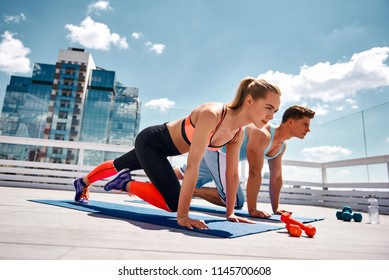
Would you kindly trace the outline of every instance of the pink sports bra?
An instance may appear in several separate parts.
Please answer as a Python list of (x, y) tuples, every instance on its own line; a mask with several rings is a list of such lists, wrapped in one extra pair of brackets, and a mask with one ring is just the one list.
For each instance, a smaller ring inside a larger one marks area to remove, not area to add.
[[(216, 151), (220, 149), (224, 146), (234, 141), (237, 137), (241, 129), (240, 127), (238, 131), (233, 138), (223, 145), (219, 146), (213, 146), (210, 144), (212, 140), (213, 137), (221, 125), (227, 113), (227, 109), (225, 105), (223, 105), (222, 114), (221, 120), (219, 122), (216, 127), (211, 133), (208, 138), (208, 144), (207, 149), (209, 150)], [(192, 123), (190, 119), (190, 114), (189, 116), (188, 116), (182, 121), (181, 130), (182, 136), (186, 142), (190, 145), (194, 135), (195, 127)]]

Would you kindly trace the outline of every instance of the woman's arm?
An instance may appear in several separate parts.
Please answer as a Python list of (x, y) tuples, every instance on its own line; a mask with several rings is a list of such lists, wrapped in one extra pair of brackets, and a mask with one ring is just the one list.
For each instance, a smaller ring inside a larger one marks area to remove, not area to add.
[(237, 216), (234, 213), (235, 203), (237, 190), (239, 185), (239, 172), (238, 168), (239, 160), (239, 154), (244, 134), (244, 130), (241, 130), (238, 137), (237, 141), (229, 144), (225, 147), (227, 148), (226, 155), (226, 174), (225, 172), (226, 180), (226, 218), (230, 221), (235, 222), (256, 223), (248, 219)]
[(239, 134), (236, 142), (228, 144), (226, 147), (226, 170), (225, 174), (226, 178), (226, 217), (228, 218), (229, 216), (234, 214), (234, 210), (237, 190), (239, 183), (239, 172), (238, 168), (239, 156), (239, 151), (242, 143), (243, 135), (243, 130), (241, 130)]
[(195, 187), (198, 178), (200, 162), (205, 152), (205, 150), (208, 144), (208, 140), (212, 130), (217, 125), (218, 117), (217, 112), (212, 111), (211, 108), (205, 108), (198, 112), (197, 113), (197, 117), (195, 125), (195, 130), (189, 151), (187, 161), (187, 165), (180, 193), (177, 214), (177, 220), (178, 224), (192, 229), (194, 227), (200, 229), (206, 229), (207, 227), (204, 222), (205, 221), (196, 220), (189, 218), (189, 210)]

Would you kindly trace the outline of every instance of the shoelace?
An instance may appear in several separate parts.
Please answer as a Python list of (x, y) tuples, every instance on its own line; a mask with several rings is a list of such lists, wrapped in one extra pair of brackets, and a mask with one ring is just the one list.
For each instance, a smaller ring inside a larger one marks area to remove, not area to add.
[(81, 197), (85, 197), (88, 198), (89, 196), (89, 187), (88, 185), (85, 187), (83, 187), (81, 195)]
[(87, 187), (83, 187), (81, 195), (81, 197), (87, 197), (85, 198), (89, 199), (89, 187), (92, 187), (95, 191), (96, 189), (96, 188), (90, 185), (85, 186)]

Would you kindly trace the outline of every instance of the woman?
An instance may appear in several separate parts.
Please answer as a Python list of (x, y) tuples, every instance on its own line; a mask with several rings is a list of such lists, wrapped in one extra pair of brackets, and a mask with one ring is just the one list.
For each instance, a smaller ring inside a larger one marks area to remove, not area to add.
[[(167, 123), (146, 128), (139, 133), (136, 139), (134, 149), (115, 160), (102, 163), (83, 178), (76, 179), (73, 183), (76, 191), (75, 202), (88, 202), (88, 186), (94, 182), (114, 175), (121, 170), (127, 169), (105, 186), (105, 190), (117, 189), (126, 191), (139, 197), (153, 205), (168, 211), (177, 212), (177, 221), (179, 225), (191, 228), (206, 229), (207, 227), (204, 221), (191, 219), (188, 214), (191, 201), (198, 176), (200, 163), (206, 149), (217, 150), (226, 145), (227, 149), (226, 155), (228, 163), (226, 169), (228, 173), (227, 179), (226, 217), (228, 221), (254, 223), (246, 218), (239, 217), (234, 214), (235, 194), (237, 190), (239, 176), (238, 171), (238, 162), (240, 146), (243, 138), (242, 127), (252, 123), (257, 127), (261, 127), (268, 122), (267, 116), (272, 115), (277, 111), (280, 104), (280, 91), (278, 87), (266, 81), (248, 77), (241, 81), (232, 104), (227, 105), (215, 102), (203, 104), (196, 108), (185, 118)], [(186, 174), (181, 186), (167, 157), (178, 155), (188, 153)], [(130, 171), (143, 169), (151, 182), (132, 181)]]

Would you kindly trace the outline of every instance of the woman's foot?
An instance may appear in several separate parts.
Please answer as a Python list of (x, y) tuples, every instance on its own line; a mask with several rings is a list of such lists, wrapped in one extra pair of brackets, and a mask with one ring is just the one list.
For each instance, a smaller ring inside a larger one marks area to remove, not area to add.
[(129, 170), (126, 170), (118, 174), (114, 179), (110, 181), (104, 186), (104, 190), (107, 191), (116, 190), (123, 191), (127, 192), (127, 191), (126, 187), (128, 182), (132, 180), (131, 174)]
[(84, 182), (82, 178), (78, 178), (73, 181), (73, 185), (75, 189), (76, 194), (75, 195), (75, 199), (74, 197), (75, 202), (84, 203), (88, 203), (89, 201), (89, 186), (86, 184)]

